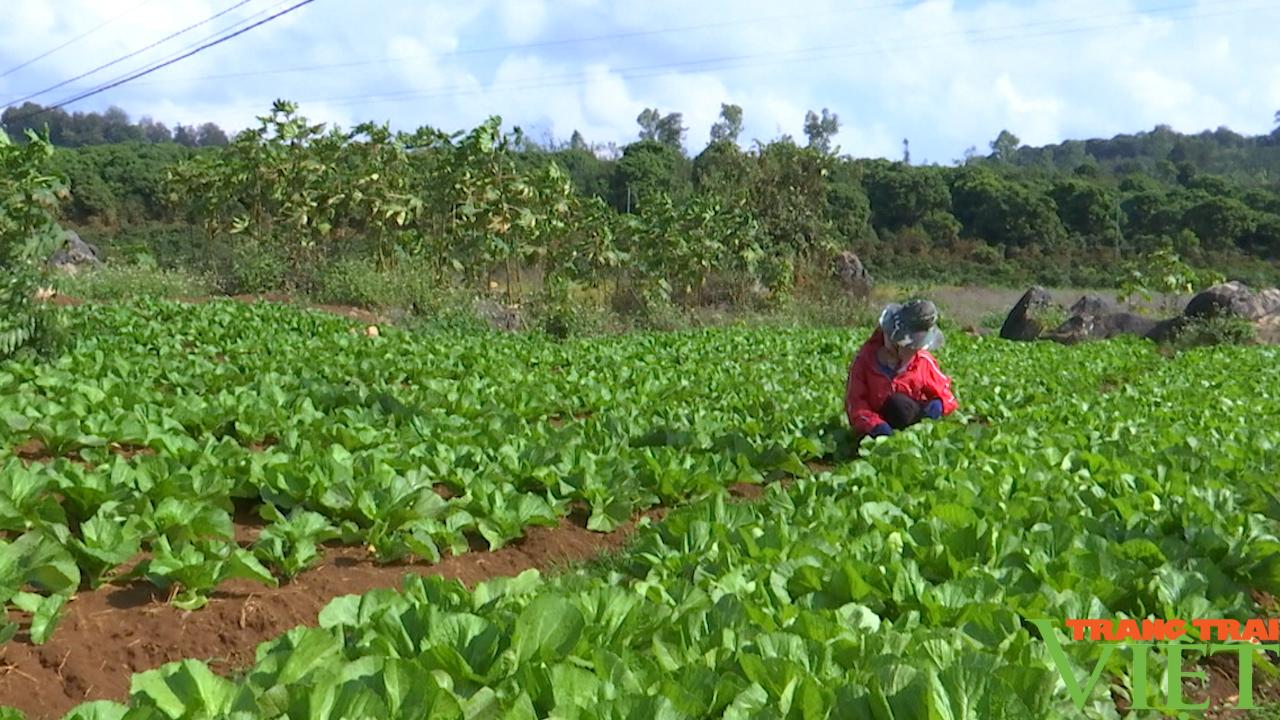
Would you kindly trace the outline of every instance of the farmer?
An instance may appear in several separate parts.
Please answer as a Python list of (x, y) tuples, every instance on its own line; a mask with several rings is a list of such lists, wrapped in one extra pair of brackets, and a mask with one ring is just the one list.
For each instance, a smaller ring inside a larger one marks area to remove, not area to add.
[(845, 408), (849, 423), (859, 437), (889, 435), (926, 418), (937, 419), (954, 411), (958, 404), (951, 391), (951, 381), (942, 371), (930, 351), (942, 346), (944, 337), (936, 325), (938, 313), (934, 304), (926, 300), (913, 300), (903, 304), (890, 304), (882, 311), (878, 327), (860, 349), (850, 367), (846, 385)]

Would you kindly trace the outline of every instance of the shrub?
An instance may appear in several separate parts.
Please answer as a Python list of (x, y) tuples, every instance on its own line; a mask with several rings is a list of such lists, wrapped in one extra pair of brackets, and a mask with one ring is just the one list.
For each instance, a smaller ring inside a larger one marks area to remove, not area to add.
[(991, 311), (984, 314), (979, 321), (979, 327), (990, 330), (997, 331), (1003, 326), (1008, 314), (1000, 311)]
[(28, 130), (27, 143), (19, 145), (12, 142), (7, 134), (0, 130), (0, 273), (4, 277), (0, 289), (0, 358), (11, 356), (24, 348), (41, 346), (41, 339), (52, 327), (52, 319), (42, 303), (35, 301), (34, 296), (40, 284), (44, 262), (62, 239), (63, 233), (55, 219), (60, 200), (65, 196), (65, 180), (48, 173), (48, 166), (53, 150), (47, 139)]
[(545, 285), (533, 298), (527, 308), (529, 321), (531, 326), (557, 339), (596, 334), (604, 331), (609, 324), (608, 313), (598, 300), (578, 286), (567, 283), (558, 282)]
[(1251, 322), (1241, 318), (1226, 316), (1187, 318), (1177, 327), (1168, 344), (1172, 349), (1179, 350), (1202, 346), (1225, 345), (1244, 345), (1253, 343), (1256, 337), (1256, 326)]
[(137, 298), (172, 298), (206, 296), (213, 292), (214, 284), (211, 278), (181, 270), (166, 270), (158, 267), (144, 256), (138, 263), (120, 266), (112, 265), (72, 275), (64, 275), (54, 279), (53, 286), (63, 294), (91, 301), (116, 301)]
[(348, 305), (371, 308), (401, 308), (408, 311), (423, 313), (436, 306), (442, 291), (423, 261), (405, 259), (388, 268), (380, 268), (373, 259), (344, 259), (327, 265), (318, 275), (315, 288), (310, 298), (319, 303)]
[(235, 242), (232, 248), (229, 267), (218, 278), (223, 290), (229, 294), (239, 294), (262, 293), (284, 289), (286, 285), (286, 279), (291, 273), (289, 266), (282, 254), (273, 248), (253, 238), (242, 237)]

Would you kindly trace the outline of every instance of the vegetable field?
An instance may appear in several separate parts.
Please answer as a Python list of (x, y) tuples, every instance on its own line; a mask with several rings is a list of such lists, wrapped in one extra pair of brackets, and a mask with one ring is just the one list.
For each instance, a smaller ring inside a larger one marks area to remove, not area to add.
[[(962, 404), (957, 415), (854, 448), (841, 411), (844, 373), (862, 335), (833, 330), (725, 329), (554, 342), (535, 335), (386, 329), (370, 338), (344, 320), (275, 305), (153, 303), (68, 309), (72, 349), (54, 364), (0, 364), (0, 598), (7, 610), (0, 648), (54, 645), (76, 597), (108, 585), (154, 587), (163, 602), (198, 616), (228, 587), (253, 587), (265, 603), (300, 581), (326, 554), (356, 547), (369, 563), (418, 562), (400, 588), (337, 596), (314, 618), (262, 645), (247, 666), (215, 669), (210, 657), (180, 660), (133, 674), (129, 698), (93, 695), (67, 717), (92, 718), (841, 718), (1119, 718), (1108, 681), (1096, 685), (1083, 713), (1073, 704), (1032, 619), (1261, 616), (1259, 602), (1280, 591), (1280, 509), (1274, 483), (1280, 464), (1280, 357), (1275, 348), (1220, 347), (1165, 357), (1143, 342), (1113, 341), (1076, 347), (1010, 343), (953, 332), (940, 357)], [(641, 523), (619, 554), (559, 573), (532, 571), (468, 586), (421, 571), (422, 563), (520, 545), (533, 530), (573, 525), (611, 533), (657, 505), (671, 509), (659, 523)], [(1092, 671), (1098, 648), (1063, 642), (1083, 679)], [(1119, 655), (1103, 671), (1120, 698), (1133, 683)], [(0, 698), (22, 698), (19, 678), (0, 663)], [(48, 718), (31, 686), (23, 711)], [(246, 516), (260, 521), (253, 538), (239, 532)]]

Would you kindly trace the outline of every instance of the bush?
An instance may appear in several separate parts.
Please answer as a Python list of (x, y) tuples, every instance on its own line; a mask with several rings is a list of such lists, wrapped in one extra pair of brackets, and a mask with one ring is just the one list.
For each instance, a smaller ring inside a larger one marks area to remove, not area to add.
[(219, 277), (219, 283), (224, 291), (229, 294), (240, 294), (263, 293), (280, 290), (286, 288), (286, 279), (291, 273), (288, 263), (280, 252), (253, 238), (243, 237), (236, 240), (232, 248), (229, 266)]
[(377, 309), (398, 308), (420, 313), (427, 312), (436, 306), (442, 290), (432, 278), (434, 277), (422, 261), (405, 259), (386, 269), (379, 268), (376, 262), (370, 259), (344, 259), (328, 265), (319, 273), (311, 299), (319, 303), (347, 305)]
[(997, 331), (1002, 327), (1009, 313), (998, 311), (991, 311), (984, 314), (979, 321), (979, 327), (990, 330)]
[(190, 225), (149, 223), (128, 226), (109, 233), (87, 228), (78, 231), (85, 240), (95, 243), (103, 250), (107, 262), (137, 263), (154, 261), (161, 268), (172, 269), (207, 270), (213, 266), (205, 236)]
[(671, 298), (670, 287), (662, 280), (657, 280), (644, 276), (619, 281), (609, 298), (610, 309), (625, 321), (639, 328), (649, 330), (673, 330), (683, 326), (688, 317)]
[(43, 303), (35, 300), (38, 283), (36, 274), (24, 270), (4, 272), (0, 284), (0, 359), (20, 356), (29, 353), (44, 355), (60, 346), (61, 334), (55, 316)]
[(1186, 318), (1174, 332), (1169, 342), (1169, 346), (1176, 350), (1202, 346), (1225, 345), (1245, 345), (1253, 343), (1256, 338), (1256, 326), (1251, 322), (1241, 318), (1226, 316)]
[(63, 239), (63, 233), (56, 221), (55, 213), (66, 192), (64, 179), (50, 174), (47, 167), (53, 150), (47, 139), (28, 130), (26, 144), (14, 144), (5, 132), (0, 131), (0, 282), (0, 358), (11, 356), (24, 348), (42, 346), (42, 336), (51, 329), (52, 323), (46, 309), (33, 298), (44, 273), (43, 262)]
[(60, 293), (89, 301), (117, 301), (138, 298), (169, 299), (183, 297), (204, 297), (214, 292), (214, 284), (211, 278), (180, 270), (168, 270), (159, 268), (144, 258), (141, 262), (122, 266), (108, 266), (72, 275), (63, 275), (54, 279), (53, 285)]
[(557, 339), (597, 334), (606, 330), (609, 324), (608, 313), (596, 297), (577, 286), (567, 283), (556, 282), (548, 284), (535, 294), (527, 309), (531, 326)]

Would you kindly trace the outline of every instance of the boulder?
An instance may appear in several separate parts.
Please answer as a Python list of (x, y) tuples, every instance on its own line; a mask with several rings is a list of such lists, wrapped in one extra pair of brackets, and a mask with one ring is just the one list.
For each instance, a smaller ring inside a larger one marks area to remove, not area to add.
[(1159, 322), (1150, 318), (1126, 312), (1110, 312), (1099, 315), (1076, 314), (1056, 329), (1045, 334), (1043, 338), (1066, 344), (1073, 344), (1084, 341), (1108, 339), (1124, 335), (1132, 335), (1146, 337), (1157, 328)]
[(1036, 317), (1037, 312), (1051, 307), (1053, 303), (1050, 294), (1041, 287), (1036, 286), (1029, 289), (1020, 299), (1007, 316), (1000, 330), (999, 336), (1003, 339), (1021, 341), (1033, 341), (1040, 337), (1045, 328)]
[(481, 319), (494, 329), (511, 332), (515, 332), (525, 329), (526, 324), (522, 313), (518, 305), (507, 305), (488, 299), (483, 299), (477, 302), (476, 311)]
[(62, 247), (55, 251), (49, 260), (49, 264), (56, 269), (75, 275), (84, 266), (97, 267), (104, 265), (100, 251), (94, 246), (82, 240), (76, 231), (67, 230), (65, 234), (65, 239)]
[(1072, 316), (1060, 326), (1044, 334), (1043, 338), (1066, 344), (1072, 344), (1083, 341), (1107, 339), (1123, 335), (1146, 336), (1156, 328), (1158, 321), (1129, 312), (1119, 311), (1110, 303), (1102, 297), (1094, 295), (1083, 296), (1072, 305), (1070, 309)]
[(1194, 319), (1205, 319), (1219, 317), (1233, 317), (1253, 323), (1255, 331), (1255, 341), (1264, 344), (1280, 344), (1280, 289), (1274, 288), (1255, 290), (1238, 281), (1229, 281), (1209, 288), (1199, 293), (1190, 300), (1183, 313), (1184, 323)]
[(1280, 289), (1272, 288), (1256, 292), (1241, 282), (1231, 281), (1207, 289), (1199, 293), (1190, 300), (1184, 311), (1185, 316), (1195, 318), (1205, 318), (1217, 316), (1232, 316), (1256, 322), (1272, 315), (1280, 314)]
[(1116, 311), (1110, 302), (1099, 296), (1095, 295), (1084, 295), (1069, 308), (1072, 315), (1089, 316), (1095, 317), (1109, 314)]
[(1276, 313), (1264, 317), (1256, 321), (1256, 334), (1255, 338), (1257, 342), (1268, 344), (1280, 344), (1280, 313)]
[(1156, 322), (1154, 327), (1144, 335), (1149, 339), (1159, 344), (1167, 343), (1171, 341), (1186, 327), (1188, 320), (1185, 316), (1180, 315)]
[(849, 290), (855, 290), (863, 288), (871, 283), (870, 275), (856, 254), (848, 250), (839, 253), (835, 259), (835, 273), (844, 287)]

